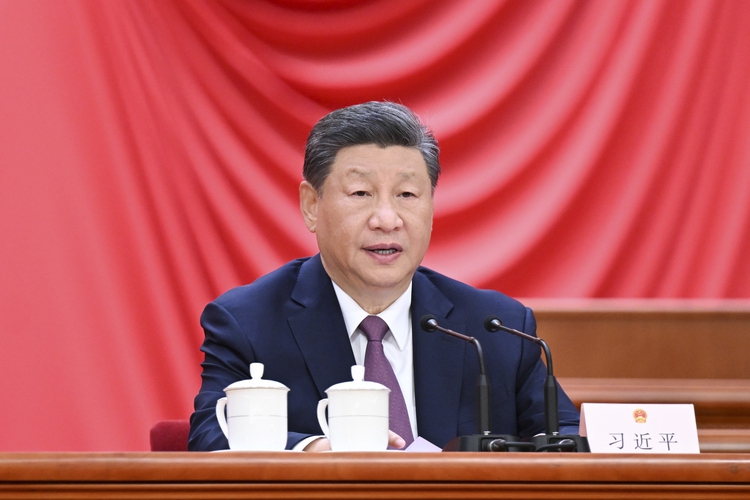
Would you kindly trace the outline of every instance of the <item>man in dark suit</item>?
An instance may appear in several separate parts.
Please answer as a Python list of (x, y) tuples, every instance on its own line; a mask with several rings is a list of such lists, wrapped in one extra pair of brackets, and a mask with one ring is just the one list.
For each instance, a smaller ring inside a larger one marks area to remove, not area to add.
[[(384, 321), (387, 329), (382, 348), (398, 383), (398, 398), (409, 417), (401, 436), (391, 431), (390, 444), (400, 449), (418, 435), (441, 447), (456, 436), (477, 433), (477, 356), (474, 347), (451, 336), (423, 331), (418, 323), (424, 314), (434, 314), (440, 325), (478, 338), (483, 346), (491, 392), (491, 431), (526, 438), (544, 431), (543, 385), (546, 372), (537, 345), (502, 332), (490, 333), (484, 330), (482, 320), (491, 313), (500, 317), (505, 325), (534, 335), (536, 326), (531, 310), (499, 292), (479, 290), (420, 266), (432, 231), (433, 197), (440, 171), (438, 147), (433, 135), (407, 107), (387, 102), (371, 102), (334, 111), (319, 121), (308, 137), (299, 201), (307, 228), (316, 235), (320, 254), (291, 262), (250, 284), (229, 291), (207, 306), (200, 320), (205, 332), (202, 384), (191, 419), (190, 450), (215, 450), (229, 447), (215, 417), (214, 407), (224, 388), (237, 380), (247, 379), (250, 362), (264, 362), (266, 378), (288, 385), (288, 448), (316, 451), (331, 449), (316, 420), (316, 405), (331, 385), (350, 380), (352, 364), (366, 364), (370, 355), (363, 319), (374, 315)], [(564, 393), (559, 391), (561, 432), (577, 433), (578, 412)]]

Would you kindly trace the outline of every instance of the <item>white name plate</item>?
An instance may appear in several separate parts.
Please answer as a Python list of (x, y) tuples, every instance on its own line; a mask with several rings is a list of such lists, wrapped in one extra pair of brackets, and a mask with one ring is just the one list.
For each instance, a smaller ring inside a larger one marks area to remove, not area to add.
[(694, 409), (693, 404), (617, 404), (583, 403), (581, 409), (580, 434), (587, 437), (591, 452), (598, 453), (700, 453)]

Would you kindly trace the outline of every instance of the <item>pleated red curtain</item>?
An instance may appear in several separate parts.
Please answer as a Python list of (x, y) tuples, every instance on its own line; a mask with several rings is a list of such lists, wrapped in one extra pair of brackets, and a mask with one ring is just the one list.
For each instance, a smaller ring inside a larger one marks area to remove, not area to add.
[(330, 109), (367, 100), (394, 100), (412, 107), (434, 129), (443, 151), (432, 246), (425, 264), (455, 278), (522, 297), (749, 298), (750, 289), (750, 3), (740, 0), (485, 1), (379, 0), (364, 1), (230, 0), (90, 1), (0, 0), (0, 329), (4, 341), (0, 353), (0, 450), (140, 450), (148, 448), (148, 428), (159, 419), (188, 417), (199, 382), (200, 312), (205, 303), (229, 287), (250, 281), (289, 260), (316, 252), (300, 218), (297, 196), (305, 137), (311, 126)]

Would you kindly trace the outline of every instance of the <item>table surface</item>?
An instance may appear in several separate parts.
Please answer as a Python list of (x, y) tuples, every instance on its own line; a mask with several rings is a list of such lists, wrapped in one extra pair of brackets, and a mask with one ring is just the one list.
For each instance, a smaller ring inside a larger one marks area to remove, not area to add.
[(543, 482), (547, 481), (566, 482), (701, 483), (750, 483), (750, 454), (705, 454), (683, 455), (658, 454), (474, 453), (406, 453), (400, 452), (360, 453), (351, 452), (310, 454), (294, 452), (156, 453), (0, 453), (0, 482), (44, 481), (48, 482), (219, 481), (416, 481), (459, 482)]

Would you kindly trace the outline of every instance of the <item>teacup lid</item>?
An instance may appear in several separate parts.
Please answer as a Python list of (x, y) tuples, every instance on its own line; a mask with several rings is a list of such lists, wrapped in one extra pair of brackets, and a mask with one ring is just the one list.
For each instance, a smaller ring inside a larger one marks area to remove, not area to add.
[(363, 390), (380, 390), (391, 391), (387, 387), (377, 382), (367, 381), (364, 380), (365, 371), (365, 367), (361, 365), (353, 365), (351, 368), (351, 372), (353, 381), (338, 383), (328, 388), (325, 392), (328, 393), (334, 391)]
[(224, 389), (225, 392), (232, 390), (243, 389), (276, 389), (289, 390), (289, 388), (279, 382), (266, 379), (262, 379), (264, 368), (264, 364), (256, 362), (249, 364), (251, 379), (240, 380), (233, 383)]

